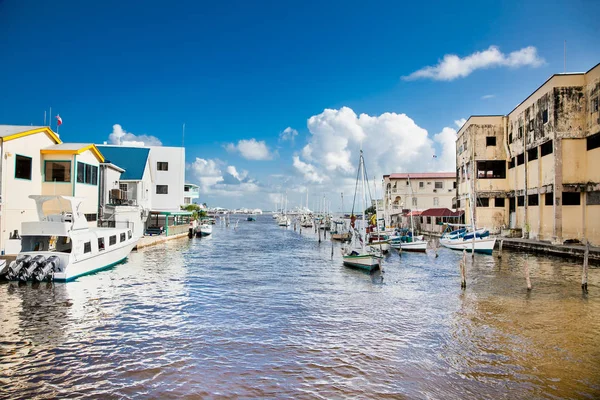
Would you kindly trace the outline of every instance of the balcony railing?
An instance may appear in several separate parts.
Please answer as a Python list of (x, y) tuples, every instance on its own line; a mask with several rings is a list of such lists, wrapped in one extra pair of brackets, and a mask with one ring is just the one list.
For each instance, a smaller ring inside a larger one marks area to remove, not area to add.
[(114, 205), (137, 205), (137, 201), (136, 190), (132, 189), (126, 191), (119, 189), (111, 189), (109, 193), (109, 204)]

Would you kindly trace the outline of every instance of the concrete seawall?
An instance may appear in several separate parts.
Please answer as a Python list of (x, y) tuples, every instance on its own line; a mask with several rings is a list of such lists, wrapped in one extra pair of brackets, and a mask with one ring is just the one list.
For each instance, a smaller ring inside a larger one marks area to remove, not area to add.
[(161, 236), (145, 236), (139, 239), (138, 243), (134, 249), (137, 250), (147, 247), (157, 245), (172, 240), (184, 238), (188, 237), (188, 232), (175, 235), (167, 236), (159, 235)]

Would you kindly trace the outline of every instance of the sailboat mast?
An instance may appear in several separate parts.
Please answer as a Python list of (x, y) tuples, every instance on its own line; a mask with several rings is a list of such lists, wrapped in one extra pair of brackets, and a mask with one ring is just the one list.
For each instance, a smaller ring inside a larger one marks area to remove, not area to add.
[[(411, 240), (414, 240), (414, 221), (413, 223), (414, 213), (412, 208), (412, 204), (411, 207), (411, 219), (410, 217), (411, 223), (411, 235), (413, 239)], [(408, 174), (408, 180), (411, 193), (411, 203), (412, 201), (412, 197), (414, 196), (412, 188), (412, 185), (410, 181), (410, 177)]]
[(364, 162), (362, 150), (361, 148), (360, 157), (360, 164), (359, 168), (361, 168), (362, 180), (363, 199), (362, 222), (363, 235), (362, 246), (363, 254), (366, 250), (365, 246), (366, 238), (366, 224), (365, 220), (366, 200), (366, 192), (365, 181)]

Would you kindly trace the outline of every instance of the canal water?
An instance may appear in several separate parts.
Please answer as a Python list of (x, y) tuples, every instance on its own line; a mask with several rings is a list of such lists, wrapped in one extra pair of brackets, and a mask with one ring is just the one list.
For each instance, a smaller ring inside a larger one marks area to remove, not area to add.
[(130, 254), (129, 262), (67, 284), (0, 284), (0, 398), (8, 398), (258, 398), (368, 398), (463, 399), (600, 398), (600, 270), (590, 269), (589, 295), (583, 295), (580, 288), (581, 264), (554, 258), (528, 256), (533, 288), (528, 294), (523, 273), (525, 256), (505, 251), (504, 259), (480, 255), (467, 265), (468, 287), (461, 291), (458, 263), (462, 254), (443, 249), (436, 254), (390, 254), (384, 262), (384, 273), (369, 274), (343, 267), (338, 246), (331, 257), (331, 241), (319, 242), (314, 231), (297, 232), (277, 226), (270, 216), (260, 216), (256, 222), (239, 221), (238, 229), (215, 226), (212, 238), (178, 240)]

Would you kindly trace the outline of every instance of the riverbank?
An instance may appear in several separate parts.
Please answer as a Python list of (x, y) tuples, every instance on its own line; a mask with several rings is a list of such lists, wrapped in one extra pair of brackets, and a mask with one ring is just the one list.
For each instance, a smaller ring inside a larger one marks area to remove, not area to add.
[(138, 244), (133, 248), (136, 250), (156, 245), (172, 240), (188, 237), (188, 233), (180, 233), (180, 234), (168, 236), (159, 235), (157, 236), (145, 236), (139, 239)]

